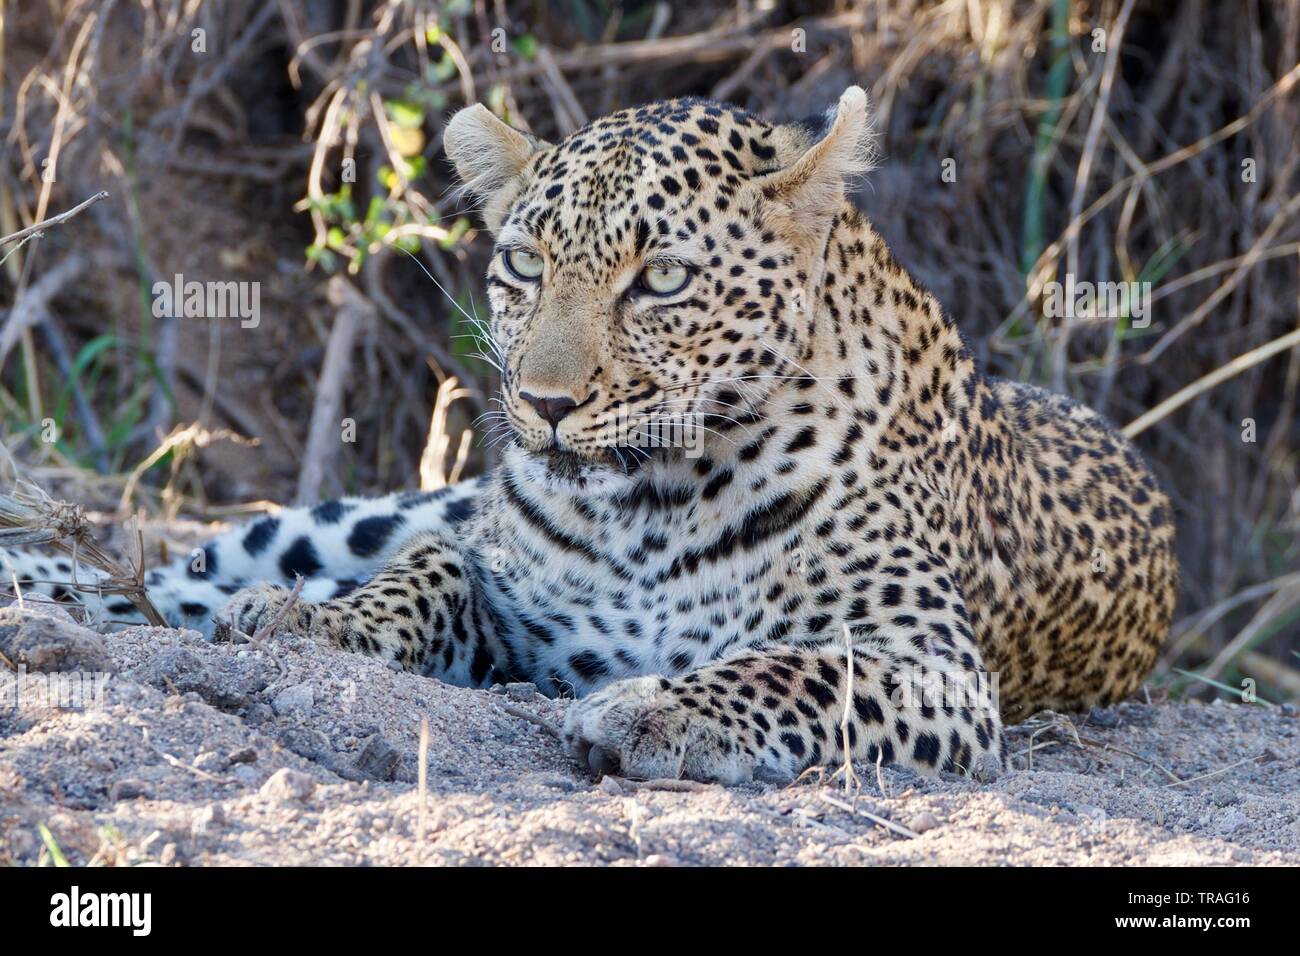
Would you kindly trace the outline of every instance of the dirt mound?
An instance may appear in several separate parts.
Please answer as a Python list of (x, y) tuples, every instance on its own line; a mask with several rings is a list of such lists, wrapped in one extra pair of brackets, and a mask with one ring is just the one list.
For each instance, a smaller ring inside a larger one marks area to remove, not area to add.
[[(58, 610), (0, 609), (0, 651), (14, 668), (0, 670), (0, 863), (33, 864), (60, 853), (70, 862), (210, 864), (1073, 864), (1300, 864), (1300, 720), (1276, 710), (1224, 704), (1130, 703), (1083, 718), (1042, 717), (1011, 732), (1017, 770), (984, 787), (952, 776), (932, 780), (892, 768), (857, 767), (863, 785), (855, 815), (837, 784), (810, 780), (790, 787), (690, 788), (681, 792), (607, 778), (596, 783), (565, 756), (541, 723), (562, 721), (565, 704), (537, 696), (528, 684), (475, 692), (392, 670), (384, 664), (291, 636), (274, 637), (263, 647), (206, 644), (195, 633), (143, 627), (101, 637), (79, 627)], [(91, 667), (103, 678), (74, 685), (28, 667)], [(428, 719), (427, 792), (422, 813), (418, 785), (421, 718)]]

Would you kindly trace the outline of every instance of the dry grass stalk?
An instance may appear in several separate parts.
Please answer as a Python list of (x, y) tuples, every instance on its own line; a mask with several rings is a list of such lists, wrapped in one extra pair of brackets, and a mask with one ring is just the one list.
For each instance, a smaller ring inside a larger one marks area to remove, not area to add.
[(1257, 611), (1251, 620), (1215, 657), (1203, 671), (1205, 677), (1216, 678), (1240, 655), (1258, 641), (1275, 620), (1282, 618), (1300, 603), (1300, 588), (1281, 588)]
[(160, 494), (166, 513), (173, 516), (178, 512), (181, 503), (174, 487), (181, 467), (191, 458), (196, 450), (202, 449), (217, 441), (226, 440), (249, 446), (257, 446), (258, 440), (245, 437), (227, 429), (207, 429), (200, 424), (196, 423), (186, 426), (178, 426), (160, 442), (158, 446), (131, 471), (125, 480), (118, 504), (118, 512), (124, 514), (129, 512), (143, 476), (167, 455), (171, 453), (171, 478)]
[(1068, 716), (1051, 711), (1043, 711), (1021, 726), (1028, 727), (1039, 723), (1030, 735), (1029, 762), (1028, 770), (1032, 770), (1032, 753), (1041, 747), (1034, 747), (1034, 741), (1040, 733), (1050, 733), (1055, 734), (1054, 740), (1065, 743), (1072, 743), (1081, 749), (1087, 748), (1103, 752), (1114, 752), (1130, 757), (1161, 771), (1170, 779), (1171, 783), (1180, 784), (1185, 782), (1168, 768), (1136, 752), (1119, 747), (1107, 742), (1098, 740), (1081, 735)]
[(909, 828), (863, 809), (839, 800), (825, 792), (818, 795), (822, 801), (836, 808), (868, 820), (878, 826), (907, 838), (915, 838), (921, 835)]
[(846, 664), (846, 684), (844, 708), (840, 724), (844, 761), (841, 769), (844, 779), (843, 783), (845, 798), (851, 800), (856, 808), (857, 796), (862, 786), (852, 764), (852, 750), (850, 740), (850, 730), (854, 691), (854, 664), (851, 628), (844, 622), (843, 627), (845, 642)]
[(256, 644), (263, 644), (265, 640), (274, 634), (278, 627), (282, 624), (288, 613), (300, 598), (306, 579), (300, 575), (295, 578), (295, 583), (288, 596), (277, 612), (250, 637), (250, 642)]
[(445, 471), (447, 453), (450, 445), (450, 435), (448, 431), (448, 419), (450, 408), (453, 403), (470, 395), (472, 391), (461, 387), (455, 377), (449, 377), (442, 382), (438, 390), (430, 421), (428, 434), (419, 464), (420, 490), (434, 490), (459, 481), (467, 459), (472, 432), (466, 428), (461, 434), (455, 461), (449, 474)]
[(62, 213), (52, 216), (25, 228), (0, 238), (0, 246), (19, 240), (24, 240), (42, 235), (45, 229), (62, 223), (72, 218), (88, 207), (108, 197), (109, 193), (105, 191), (101, 191), (68, 210)]
[(501, 701), (496, 701), (497, 705), (508, 714), (535, 724), (551, 736), (562, 742), (564, 738), (563, 732), (558, 725), (542, 717)]
[(1254, 762), (1260, 759), (1266, 754), (1258, 754), (1240, 760), (1224, 767), (1190, 778), (1164, 785), (1167, 789), (1186, 785), (1219, 776), (1246, 764)]
[[(74, 579), (70, 586), (82, 591), (121, 595), (132, 603), (151, 625), (166, 626), (166, 622), (148, 598), (144, 585), (143, 539), (137, 523), (134, 529), (134, 551), (130, 565), (124, 565), (102, 548), (93, 535), (91, 526), (80, 506), (53, 499), (36, 485), (20, 480), (11, 492), (0, 496), (0, 547), (44, 545), (72, 557), (74, 564)], [(108, 574), (108, 579), (91, 585), (77, 584), (75, 578), (75, 563), (82, 560)]]
[(1180, 390), (1123, 428), (1126, 437), (1133, 438), (1204, 392), (1283, 351), (1300, 348), (1300, 328), (1235, 358)]
[(422, 715), (420, 731), (418, 755), (418, 796), (419, 800), (417, 820), (417, 844), (423, 846), (427, 829), (428, 773), (428, 754), (430, 742), (430, 729), (427, 715)]
[(351, 355), (354, 339), (362, 329), (375, 326), (376, 308), (349, 282), (339, 276), (329, 282), (329, 295), (331, 302), (337, 309), (335, 321), (329, 335), (322, 369), (318, 380), (306, 446), (300, 471), (296, 501), (297, 505), (313, 505), (319, 501), (321, 485), (327, 473), (333, 471), (339, 447), (340, 414), (343, 404), (344, 384), (350, 377)]
[(714, 791), (722, 789), (719, 785), (683, 779), (671, 778), (660, 778), (641, 780), (606, 774), (603, 779), (612, 781), (622, 790), (631, 792), (641, 790), (655, 790), (682, 793), (690, 793)]

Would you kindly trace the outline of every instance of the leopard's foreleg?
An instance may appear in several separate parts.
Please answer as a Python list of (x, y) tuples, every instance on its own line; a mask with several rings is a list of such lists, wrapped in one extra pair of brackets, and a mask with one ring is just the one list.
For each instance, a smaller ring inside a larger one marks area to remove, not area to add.
[[(500, 676), (492, 618), (477, 593), (475, 573), (463, 547), (444, 532), (428, 532), (414, 536), (375, 577), (349, 594), (316, 604), (297, 602), (284, 613), (280, 626), (291, 632), (322, 638), (343, 649), (379, 657), (408, 670), (464, 686), (484, 686)], [(219, 616), (250, 635), (276, 616), (290, 596), (289, 588), (265, 583), (236, 592)]]
[(851, 759), (908, 766), (926, 773), (949, 771), (991, 780), (1005, 764), (1005, 748), (995, 680), (991, 679), (955, 605), (948, 604), (939, 621), (933, 608), (923, 615), (931, 620), (851, 627), (847, 641), (750, 651), (679, 677), (648, 676), (618, 681), (573, 704), (566, 718), (565, 740), (572, 753), (597, 770), (644, 778), (677, 777), (734, 784), (752, 779), (788, 781), (810, 766), (843, 762), (846, 748)]

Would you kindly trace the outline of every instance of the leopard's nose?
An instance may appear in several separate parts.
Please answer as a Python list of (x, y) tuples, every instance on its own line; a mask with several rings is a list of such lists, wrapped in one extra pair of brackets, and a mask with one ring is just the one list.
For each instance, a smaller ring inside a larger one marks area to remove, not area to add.
[(534, 408), (542, 418), (554, 428), (558, 427), (563, 418), (567, 416), (579, 403), (567, 396), (539, 397), (527, 392), (521, 392), (520, 397)]

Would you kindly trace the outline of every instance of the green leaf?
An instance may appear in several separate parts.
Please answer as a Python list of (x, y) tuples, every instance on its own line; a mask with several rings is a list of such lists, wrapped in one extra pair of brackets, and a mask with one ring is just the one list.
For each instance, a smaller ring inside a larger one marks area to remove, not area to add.
[(435, 81), (440, 83), (450, 80), (456, 76), (458, 72), (456, 64), (451, 55), (443, 51), (442, 58), (431, 64), (430, 68), (433, 74)]
[(385, 110), (392, 122), (399, 127), (406, 129), (416, 129), (423, 126), (425, 115), (423, 110), (419, 104), (406, 100), (394, 99), (385, 101)]
[(96, 337), (84, 344), (78, 352), (69, 371), (68, 378), (56, 401), (53, 417), (60, 432), (62, 432), (68, 405), (74, 388), (79, 383), (85, 369), (109, 348), (122, 344), (122, 340), (117, 335), (105, 334)]
[(512, 40), (512, 46), (519, 55), (530, 61), (535, 59), (538, 47), (538, 42), (535, 36), (531, 34), (524, 34)]
[(448, 235), (440, 241), (441, 248), (448, 250), (454, 248), (469, 230), (471, 224), (469, 219), (465, 217), (461, 217), (454, 223), (448, 231)]
[(424, 174), (427, 165), (424, 156), (415, 156), (408, 159), (404, 160), (406, 167), (406, 178), (410, 181), (418, 179)]
[(38, 831), (46, 848), (50, 855), (56, 867), (69, 867), (70, 865), (57, 843), (51, 832), (43, 822), (38, 825)]
[(337, 267), (337, 258), (334, 253), (313, 243), (306, 248), (306, 256), (309, 261), (317, 263), (328, 273), (333, 273)]

